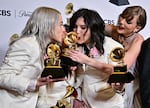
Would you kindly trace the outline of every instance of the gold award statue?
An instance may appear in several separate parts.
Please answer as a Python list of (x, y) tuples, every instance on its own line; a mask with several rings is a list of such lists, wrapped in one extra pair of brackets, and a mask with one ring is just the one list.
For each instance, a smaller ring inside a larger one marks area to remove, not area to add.
[(127, 65), (124, 64), (124, 59), (123, 61), (125, 54), (125, 52), (123, 48), (118, 47), (114, 49), (113, 49), (110, 54), (110, 56), (109, 56), (112, 61), (117, 63), (118, 64), (114, 66), (113, 69), (112, 75), (110, 75), (108, 82), (109, 83), (118, 83), (116, 82), (125, 83), (130, 83), (133, 79), (134, 81), (134, 76), (129, 72), (127, 72)]
[(69, 85), (66, 87), (66, 92), (64, 96), (59, 100), (57, 102), (55, 106), (51, 107), (52, 108), (72, 108), (71, 105), (72, 107), (71, 103), (66, 99), (69, 98), (76, 99), (78, 95), (77, 91), (76, 90), (73, 86)]
[[(62, 99), (58, 100), (55, 106), (51, 107), (52, 108), (86, 108), (85, 105), (86, 104), (82, 101), (78, 99), (78, 92), (77, 91), (73, 86), (69, 85), (66, 87), (66, 92)], [(72, 102), (67, 100), (67, 98), (69, 98), (73, 101)]]
[(48, 57), (49, 58), (45, 59), (45, 67), (43, 72), (42, 73), (41, 77), (45, 77), (49, 75), (53, 76), (51, 77), (54, 78), (61, 78), (65, 77), (65, 74), (61, 66), (60, 65), (61, 60), (60, 62), (60, 56), (61, 50), (59, 45), (55, 43), (51, 43), (47, 46), (46, 51)]
[(70, 18), (73, 14), (75, 12), (73, 8), (74, 8), (73, 3), (68, 3), (65, 7), (65, 15), (67, 16), (66, 21), (67, 19), (67, 25), (70, 25)]
[(73, 50), (71, 49), (76, 50), (77, 48), (77, 34), (74, 32), (71, 32), (67, 33), (67, 34), (64, 39), (64, 47), (62, 49), (61, 60), (61, 64), (64, 65), (74, 66), (78, 64), (77, 62), (73, 61), (69, 58), (69, 56), (67, 52), (69, 50)]

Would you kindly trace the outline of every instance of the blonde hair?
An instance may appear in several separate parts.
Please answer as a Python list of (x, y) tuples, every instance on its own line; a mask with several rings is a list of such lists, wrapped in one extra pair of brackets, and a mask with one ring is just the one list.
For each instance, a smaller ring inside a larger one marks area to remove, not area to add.
[(43, 52), (44, 53), (47, 46), (50, 42), (50, 37), (55, 36), (54, 31), (55, 31), (55, 27), (58, 21), (60, 14), (61, 13), (57, 10), (52, 8), (46, 7), (40, 7), (36, 9), (35, 10), (32, 14), (28, 20), (24, 29), (23, 29), (21, 37), (23, 37), (36, 36), (36, 37)]

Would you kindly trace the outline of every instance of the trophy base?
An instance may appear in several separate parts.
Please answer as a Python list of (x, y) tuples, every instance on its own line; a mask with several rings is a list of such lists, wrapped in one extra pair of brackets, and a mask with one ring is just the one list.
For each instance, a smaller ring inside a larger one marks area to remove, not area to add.
[(72, 66), (76, 66), (80, 63), (73, 61), (73, 60), (66, 56), (62, 56), (60, 57), (61, 61), (61, 64), (64, 65)]
[[(122, 83), (130, 83), (133, 79), (134, 81), (134, 76), (129, 72), (125, 72), (125, 74), (114, 74), (110, 75), (108, 82), (109, 83), (119, 83), (117, 82)], [(116, 73), (117, 73), (117, 72), (116, 71)]]
[(53, 79), (60, 78), (64, 78), (65, 76), (65, 74), (62, 68), (63, 67), (57, 66), (46, 66), (46, 68), (44, 68), (43, 73), (42, 71), (41, 77), (46, 77), (50, 75), (51, 75)]

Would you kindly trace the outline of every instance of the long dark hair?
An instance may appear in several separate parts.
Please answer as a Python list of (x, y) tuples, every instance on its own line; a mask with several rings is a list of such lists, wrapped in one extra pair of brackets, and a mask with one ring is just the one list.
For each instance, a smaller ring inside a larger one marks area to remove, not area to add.
[(99, 14), (95, 10), (85, 9), (87, 8), (82, 8), (78, 10), (73, 14), (73, 15), (70, 20), (70, 29), (68, 30), (73, 31), (73, 28), (75, 28), (75, 24), (78, 18), (83, 17), (85, 23), (87, 27), (88, 30), (88, 27), (91, 31), (91, 34), (90, 45), (95, 45), (95, 46), (99, 51), (102, 55), (104, 52), (103, 44), (104, 42), (104, 32), (105, 24), (103, 20)]

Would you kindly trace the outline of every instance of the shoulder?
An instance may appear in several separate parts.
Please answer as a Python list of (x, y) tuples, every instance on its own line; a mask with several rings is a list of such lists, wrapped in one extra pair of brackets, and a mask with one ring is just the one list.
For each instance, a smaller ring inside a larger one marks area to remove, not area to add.
[(34, 36), (30, 36), (32, 37), (24, 37), (20, 38), (15, 42), (11, 45), (14, 46), (21, 46), (19, 45), (24, 46), (29, 46), (27, 47), (32, 46), (36, 45), (34, 44), (37, 43), (36, 37)]
[(132, 49), (136, 48), (140, 48), (142, 45), (144, 41), (144, 39), (142, 35), (137, 33), (136, 32), (135, 36), (129, 44), (130, 48), (134, 48)]
[(105, 52), (109, 52), (118, 47), (123, 48), (123, 47), (120, 43), (109, 37), (105, 37), (105, 39), (104, 48)]
[(116, 46), (120, 47), (123, 47), (121, 44), (110, 37), (107, 37), (106, 35), (104, 45), (107, 46), (114, 47), (118, 47)]
[(144, 40), (143, 36), (141, 34), (137, 33), (134, 35), (136, 35), (134, 39), (133, 38), (133, 42), (143, 42)]
[(10, 45), (10, 50), (19, 50), (17, 51), (21, 50), (24, 50), (29, 51), (30, 49), (37, 48), (37, 46), (39, 46), (37, 41), (35, 37), (36, 36), (31, 36), (33, 37), (26, 37), (20, 38), (14, 42), (14, 43)]

